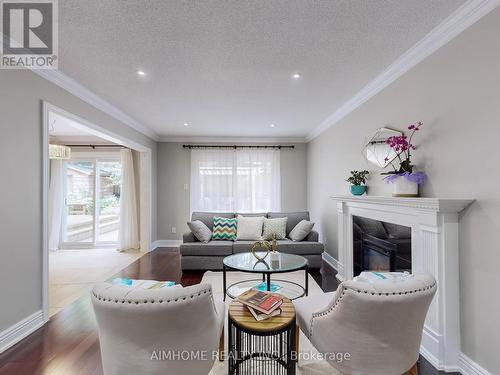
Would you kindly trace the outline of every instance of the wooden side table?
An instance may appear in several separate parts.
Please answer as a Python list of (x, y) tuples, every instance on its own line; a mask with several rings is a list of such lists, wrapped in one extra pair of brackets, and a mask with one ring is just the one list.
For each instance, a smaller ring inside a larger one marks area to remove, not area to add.
[(267, 375), (282, 374), (295, 375), (297, 358), (298, 342), (299, 335), (296, 323), (296, 316), (293, 304), (288, 298), (284, 298), (281, 315), (260, 322), (256, 320), (244, 305), (236, 301), (231, 302), (229, 306), (228, 331), (228, 374), (245, 375), (265, 374)]

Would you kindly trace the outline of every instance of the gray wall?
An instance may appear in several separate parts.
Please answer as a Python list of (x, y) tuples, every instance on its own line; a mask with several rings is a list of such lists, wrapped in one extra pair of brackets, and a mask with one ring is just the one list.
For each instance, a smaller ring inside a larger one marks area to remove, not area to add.
[[(31, 72), (18, 70), (0, 70), (0, 122), (1, 126), (0, 151), (1, 188), (0, 195), (0, 247), (0, 301), (2, 301), (0, 315), (0, 332), (42, 308), (42, 99), (107, 129), (153, 149), (153, 171), (156, 171), (156, 143), (150, 139)], [(153, 191), (153, 202), (157, 201)], [(154, 175), (154, 191), (156, 183)]]
[[(158, 239), (163, 240), (177, 240), (182, 238), (182, 233), (188, 230), (186, 223), (189, 219), (190, 211), (190, 150), (182, 148), (182, 143), (165, 143), (158, 143)], [(281, 166), (281, 205), (283, 211), (305, 210), (307, 206), (307, 185), (306, 180), (307, 176), (306, 169), (307, 165), (306, 156), (307, 148), (305, 144), (295, 144), (295, 150), (281, 150), (280, 162)], [(173, 234), (171, 228), (176, 227), (177, 233)], [(188, 184), (188, 190), (184, 190), (184, 184)]]
[[(401, 129), (410, 122), (421, 120), (426, 124), (417, 140), (421, 147), (415, 154), (419, 156), (415, 161), (419, 168), (427, 172), (430, 179), (423, 189), (423, 197), (457, 197), (476, 198), (476, 202), (462, 213), (460, 223), (461, 319), (462, 352), (494, 374), (500, 374), (500, 359), (498, 355), (500, 344), (500, 301), (497, 297), (500, 283), (498, 234), (500, 230), (500, 195), (498, 189), (500, 182), (498, 144), (500, 137), (500, 37), (500, 9), (497, 9), (421, 63), (391, 85), (320, 136), (308, 144), (308, 204), (322, 234), (327, 240), (327, 251), (337, 258), (337, 216), (335, 204), (327, 197), (333, 194), (348, 194), (348, 184), (344, 181), (350, 170), (368, 167), (360, 154), (364, 138), (378, 127), (389, 126)], [(382, 181), (378, 171), (370, 167), (373, 171), (369, 182), (371, 195), (390, 195), (391, 189)]]

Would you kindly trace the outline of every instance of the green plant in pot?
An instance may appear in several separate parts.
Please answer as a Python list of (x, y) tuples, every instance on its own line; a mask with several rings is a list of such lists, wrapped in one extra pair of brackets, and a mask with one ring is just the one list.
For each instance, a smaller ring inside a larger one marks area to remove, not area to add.
[(355, 171), (351, 171), (351, 177), (349, 177), (346, 181), (350, 183), (351, 185), (351, 193), (354, 195), (362, 195), (366, 192), (367, 186), (365, 185), (367, 176), (370, 172), (366, 170), (361, 171), (357, 171), (353, 170)]

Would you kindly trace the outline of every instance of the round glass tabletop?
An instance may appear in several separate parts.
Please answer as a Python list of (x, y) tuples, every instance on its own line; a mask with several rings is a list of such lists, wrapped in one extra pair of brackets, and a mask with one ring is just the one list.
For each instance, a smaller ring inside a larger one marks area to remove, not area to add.
[[(305, 268), (308, 262), (306, 258), (298, 255), (283, 253), (278, 253), (277, 257), (272, 259), (271, 254), (268, 254), (266, 258), (262, 260), (258, 260), (252, 253), (241, 253), (228, 256), (223, 259), (223, 262), (226, 267), (236, 270), (255, 273), (273, 273), (288, 272)], [(263, 252), (257, 252), (258, 257), (262, 257), (266, 254)]]

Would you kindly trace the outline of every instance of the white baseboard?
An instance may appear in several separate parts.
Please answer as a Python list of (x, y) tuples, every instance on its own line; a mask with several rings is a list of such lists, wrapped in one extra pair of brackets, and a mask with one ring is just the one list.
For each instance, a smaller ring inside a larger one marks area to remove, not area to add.
[(2, 353), (32, 333), (39, 328), (44, 325), (43, 312), (40, 310), (29, 316), (10, 327), (1, 332), (0, 333), (0, 353)]
[(337, 260), (327, 252), (323, 252), (322, 254), (322, 258), (324, 262), (325, 262), (338, 272), (339, 269), (339, 265)]
[(156, 240), (158, 241), (154, 241), (151, 246), (151, 250), (153, 250), (159, 247), (178, 247), (182, 244), (182, 240)]
[(460, 369), (461, 374), (464, 375), (492, 375), (491, 373), (483, 368), (463, 353), (460, 353), (459, 356), (458, 361), (458, 365)]

